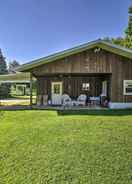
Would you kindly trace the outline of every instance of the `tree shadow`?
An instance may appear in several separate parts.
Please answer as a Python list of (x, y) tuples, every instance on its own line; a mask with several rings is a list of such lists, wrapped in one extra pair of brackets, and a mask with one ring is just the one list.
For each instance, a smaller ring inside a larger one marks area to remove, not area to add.
[(28, 110), (33, 109), (28, 105), (1, 105), (0, 108), (0, 112), (3, 111), (11, 111), (24, 110)]
[(2, 117), (4, 115), (4, 111), (19, 111), (30, 110), (41, 111), (39, 110), (44, 111), (56, 111), (59, 117), (60, 116), (73, 116), (71, 115), (79, 116), (83, 115), (84, 117), (84, 115), (95, 116), (125, 116), (132, 115), (132, 109), (121, 109), (123, 110), (119, 109), (115, 110), (107, 109), (103, 110), (105, 109), (78, 109), (80, 110), (76, 109), (77, 110), (73, 109), (65, 109), (49, 108), (44, 108), (33, 106), (32, 107), (28, 105), (13, 105), (9, 106), (0, 106), (0, 117)]
[(59, 110), (57, 111), (59, 116), (71, 116), (73, 115), (78, 116), (83, 115), (98, 116), (125, 116), (132, 115), (132, 109), (116, 110), (112, 110), (109, 109), (105, 110)]
[(0, 121), (2, 119), (4, 115), (4, 111), (1, 110), (0, 113)]

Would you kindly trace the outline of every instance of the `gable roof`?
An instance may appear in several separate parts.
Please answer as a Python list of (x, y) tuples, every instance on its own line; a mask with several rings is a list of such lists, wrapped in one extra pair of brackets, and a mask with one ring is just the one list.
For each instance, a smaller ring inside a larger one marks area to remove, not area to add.
[(42, 58), (37, 59), (22, 65), (18, 68), (18, 71), (25, 72), (30, 70), (34, 68), (50, 62), (57, 61), (55, 60), (61, 59), (68, 56), (79, 53), (86, 50), (96, 47), (99, 47), (105, 50), (116, 54), (119, 55), (132, 59), (132, 50), (127, 48), (116, 45), (100, 39), (80, 45), (76, 47), (59, 52)]

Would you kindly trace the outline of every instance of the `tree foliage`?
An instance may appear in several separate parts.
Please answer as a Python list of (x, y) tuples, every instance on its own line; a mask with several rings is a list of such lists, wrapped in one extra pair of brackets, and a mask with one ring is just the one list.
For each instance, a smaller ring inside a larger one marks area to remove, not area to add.
[(128, 9), (128, 13), (131, 14), (132, 14), (132, 7), (131, 5)]
[(125, 46), (132, 49), (132, 6), (130, 6), (128, 10), (129, 15), (128, 26), (126, 30), (125, 31)]
[(120, 37), (114, 38), (105, 37), (104, 40), (105, 41), (118, 45), (123, 46), (125, 45), (124, 41), (125, 42), (124, 38)]
[(16, 69), (19, 65), (20, 66), (19, 62), (18, 62), (15, 60), (11, 61), (13, 62), (9, 62), (9, 70), (8, 68), (9, 73), (16, 73)]
[(0, 74), (7, 74), (8, 72), (6, 63), (5, 58), (2, 53), (1, 48), (0, 50)]
[(125, 33), (124, 37), (111, 38), (107, 37), (103, 39), (106, 41), (108, 41), (115, 44), (128, 48), (132, 49), (132, 7), (131, 5), (128, 9), (129, 18), (128, 19), (128, 26), (125, 30), (124, 33)]
[[(8, 97), (10, 94), (10, 84), (4, 83), (0, 83), (0, 98)], [(8, 73), (7, 66), (5, 58), (2, 53), (1, 48), (0, 50), (0, 75), (7, 74)]]

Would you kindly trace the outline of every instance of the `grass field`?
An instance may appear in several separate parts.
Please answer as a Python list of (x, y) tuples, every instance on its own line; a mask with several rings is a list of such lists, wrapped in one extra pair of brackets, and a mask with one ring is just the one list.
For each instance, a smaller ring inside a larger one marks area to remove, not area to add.
[(31, 110), (29, 111), (0, 111), (0, 184), (131, 184), (132, 182), (132, 111), (89, 111), (73, 112), (39, 111)]
[[(5, 106), (21, 105), (30, 105), (30, 97), (28, 96), (14, 96), (8, 99), (0, 99), (0, 105)], [(36, 98), (37, 97), (33, 96), (33, 103), (36, 103)]]
[[(25, 95), (21, 96), (19, 95), (20, 96), (16, 95), (13, 95), (12, 94), (11, 99), (30, 99), (30, 96)], [(36, 95), (35, 95), (31, 97), (34, 99), (36, 99)]]

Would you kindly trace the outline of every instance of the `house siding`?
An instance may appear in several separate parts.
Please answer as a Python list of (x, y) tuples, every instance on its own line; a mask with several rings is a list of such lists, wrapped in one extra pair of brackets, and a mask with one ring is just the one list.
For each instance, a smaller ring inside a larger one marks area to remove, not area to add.
[[(101, 94), (102, 86), (102, 81), (104, 80), (108, 80), (110, 76), (90, 76), (75, 76), (71, 75), (69, 76), (51, 76), (39, 77), (37, 81), (38, 95), (48, 94), (50, 99), (51, 97), (51, 83), (54, 82), (58, 81), (63, 83), (63, 93), (67, 93), (68, 94), (73, 98), (75, 98), (79, 96), (80, 94), (85, 93), (87, 95), (99, 96)], [(82, 83), (89, 83), (90, 85), (90, 91), (83, 91), (82, 88)]]
[[(132, 80), (132, 60), (109, 52), (101, 49), (101, 51), (97, 53), (94, 52), (94, 49), (89, 49), (91, 50), (84, 51), (80, 53), (70, 56), (64, 58), (51, 63), (48, 63), (44, 65), (37, 67), (33, 69), (32, 70), (33, 75), (37, 77), (38, 81), (38, 93), (43, 93), (46, 88), (49, 95), (51, 90), (50, 84), (51, 86), (51, 80), (54, 80), (53, 78), (51, 79), (50, 76), (56, 75), (60, 75), (69, 74), (69, 76), (72, 74), (78, 74), (83, 76), (79, 78), (76, 78), (76, 82), (74, 77), (68, 80), (67, 78), (60, 79), (66, 82), (64, 82), (65, 89), (67, 85), (66, 81), (69, 80), (68, 81), (68, 83), (72, 81), (73, 81), (75, 82), (72, 82), (74, 86), (73, 91), (79, 91), (76, 93), (77, 95), (81, 92), (78, 88), (78, 87), (77, 83), (83, 79), (84, 79), (83, 74), (93, 74), (93, 76), (97, 74), (106, 74), (111, 75), (111, 77), (109, 81), (110, 85), (111, 86), (109, 90), (110, 96), (112, 102), (132, 102), (132, 96), (124, 96), (123, 93), (123, 80)], [(73, 94), (74, 94), (74, 92), (70, 92), (70, 90), (67, 91)], [(56, 78), (57, 81), (60, 78)], [(99, 81), (99, 83), (97, 85), (101, 83)]]

